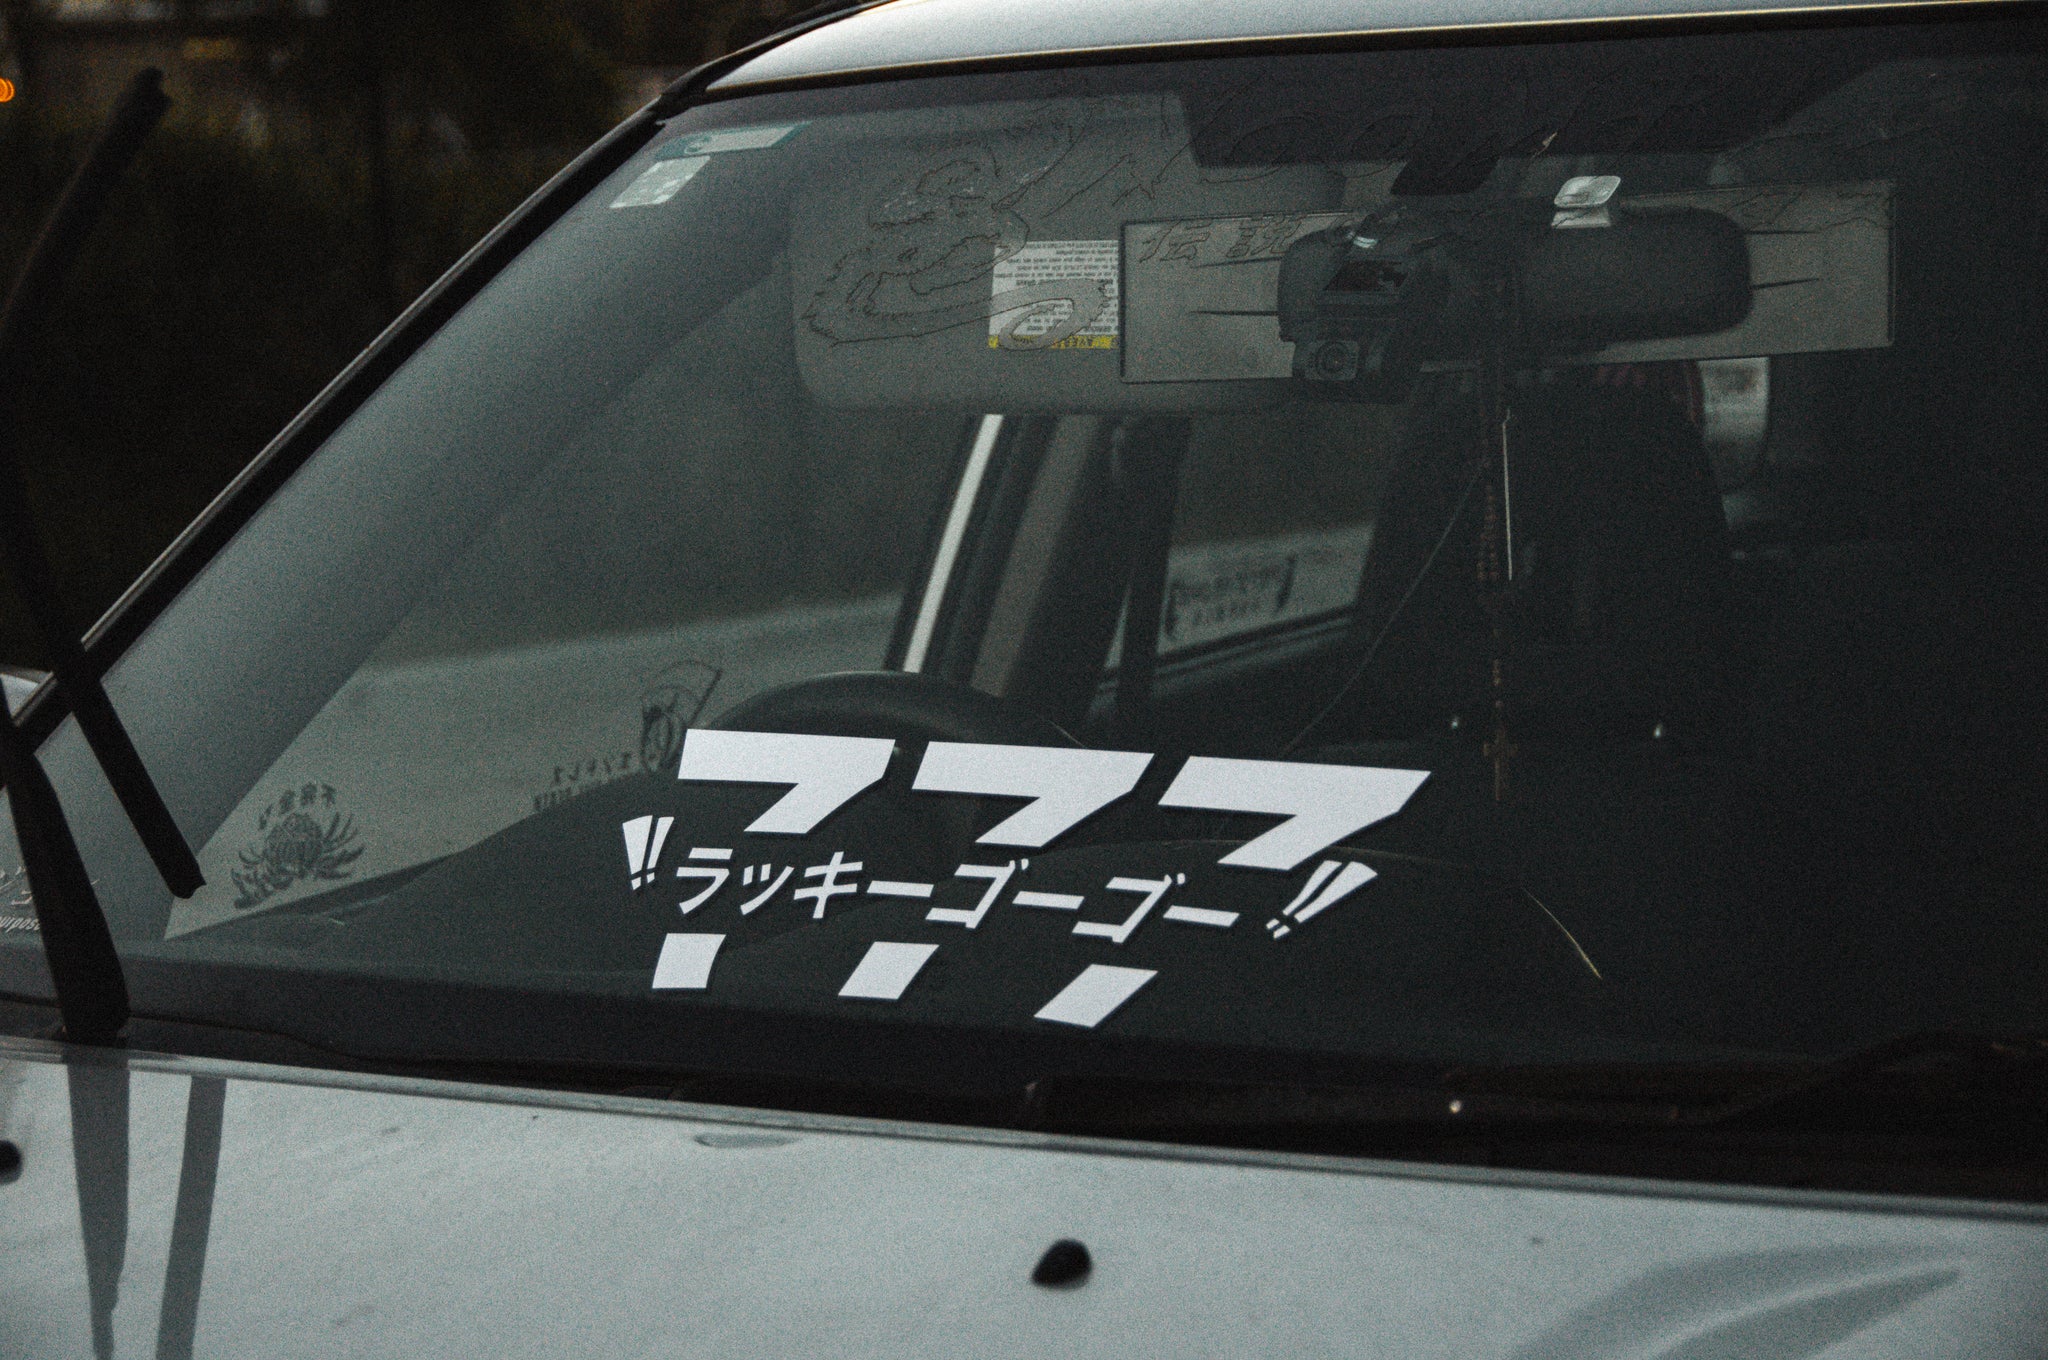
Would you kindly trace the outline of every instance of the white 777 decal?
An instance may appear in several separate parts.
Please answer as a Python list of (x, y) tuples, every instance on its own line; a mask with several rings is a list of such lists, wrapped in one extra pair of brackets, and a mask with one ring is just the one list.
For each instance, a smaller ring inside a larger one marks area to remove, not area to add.
[(693, 729), (686, 732), (678, 769), (679, 779), (718, 782), (754, 782), (793, 785), (790, 791), (745, 829), (752, 833), (800, 835), (808, 833), (832, 813), (884, 777), (894, 744), (890, 739)]
[(1153, 757), (1148, 753), (942, 742), (934, 741), (928, 746), (912, 787), (920, 791), (1028, 797), (1034, 801), (978, 837), (981, 843), (1039, 848), (1133, 789)]
[(1190, 758), (1160, 799), (1163, 806), (1235, 812), (1285, 814), (1289, 819), (1224, 856), (1220, 864), (1289, 871), (1320, 851), (1400, 810), (1425, 780), (1429, 772), (1196, 756)]
[[(1429, 775), (1424, 771), (1196, 756), (1189, 758), (1160, 799), (1162, 807), (1282, 815), (1286, 820), (1221, 858), (1220, 864), (1289, 871), (1327, 847), (1399, 811)], [(1029, 798), (1031, 802), (978, 837), (982, 843), (1040, 848), (1135, 788), (1153, 757), (1146, 753), (934, 741), (928, 745), (912, 785), (918, 791)], [(804, 835), (884, 776), (894, 744), (890, 739), (692, 729), (685, 736), (677, 774), (683, 780), (785, 784), (791, 789), (745, 830), (754, 833)]]

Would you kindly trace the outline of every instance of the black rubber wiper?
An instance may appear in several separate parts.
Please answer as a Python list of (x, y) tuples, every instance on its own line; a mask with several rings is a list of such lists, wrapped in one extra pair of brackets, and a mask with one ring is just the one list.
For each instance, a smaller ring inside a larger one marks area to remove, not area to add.
[(1653, 1126), (1673, 1122), (1670, 1104), (1654, 1100), (1613, 1099), (1494, 1090), (1417, 1075), (1338, 1084), (1050, 1076), (1031, 1083), (1024, 1125), (1045, 1130), (1118, 1136), (1177, 1138), (1202, 1135), (1293, 1130), (1318, 1133), (1587, 1124)]
[(1922, 1031), (1884, 1041), (1787, 1072), (1780, 1079), (1756, 1082), (1703, 1112), (1695, 1122), (1723, 1123), (1805, 1101), (1845, 1097), (1876, 1081), (1909, 1081), (1931, 1091), (1952, 1094), (1967, 1090), (2031, 1106), (2038, 1112), (2048, 1115), (2048, 1036), (2033, 1034), (2003, 1036), (1947, 1031)]
[(1369, 1081), (1325, 1084), (1050, 1076), (1032, 1084), (1025, 1122), (1035, 1127), (1136, 1136), (1260, 1130), (1327, 1131), (1585, 1128), (1681, 1129), (1734, 1126), (1753, 1119), (1792, 1115), (1794, 1106), (1813, 1103), (1801, 1116), (1851, 1118), (1868, 1107), (1870, 1096), (1907, 1087), (1940, 1105), (1968, 1095), (1967, 1120), (1984, 1121), (1993, 1108), (2038, 1123), (2048, 1116), (2048, 1037), (1993, 1037), (1937, 1032), (1904, 1036), (1832, 1059), (1775, 1062), (1627, 1063), (1432, 1068), (1413, 1065)]
[(47, 652), (57, 691), (77, 720), (121, 804), (172, 893), (189, 897), (204, 882), (195, 857), (169, 812), (111, 704), (61, 598), (43, 540), (29, 506), (19, 451), (19, 413), (27, 353), (88, 233), (101, 216), (113, 188), (169, 105), (158, 69), (140, 72), (125, 90), (109, 122), (66, 187), (39, 236), (0, 316), (0, 539), (24, 605)]
[[(153, 68), (140, 73), (124, 91), (114, 115), (61, 195), (0, 315), (0, 540), (26, 609), (45, 646), (58, 692), (72, 711), (125, 811), (173, 894), (186, 898), (204, 882), (195, 858), (118, 718), (64, 608), (41, 536), (29, 506), (19, 447), (21, 381), (31, 341), (114, 185), (170, 103), (161, 91), (161, 72)], [(117, 1037), (128, 1016), (129, 997), (112, 936), (56, 794), (29, 739), (0, 705), (0, 779), (4, 779), (66, 1035), (79, 1042), (105, 1042)]]

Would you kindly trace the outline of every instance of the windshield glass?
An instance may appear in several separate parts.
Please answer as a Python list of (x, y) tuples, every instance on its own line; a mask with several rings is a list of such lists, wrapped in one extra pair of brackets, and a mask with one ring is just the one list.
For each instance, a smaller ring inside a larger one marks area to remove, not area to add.
[[(910, 80), (716, 101), (674, 118), (449, 321), (345, 422), (131, 648), (108, 685), (195, 844), (209, 882), (188, 902), (163, 893), (68, 724), (45, 747), (135, 978), (139, 1009), (295, 1034), (348, 1052), (795, 1070), (944, 1082), (990, 1069), (1330, 1073), (1356, 1062), (1598, 1061), (1824, 1054), (1920, 1030), (2038, 1031), (2047, 1015), (2039, 628), (2048, 335), (2048, 91), (2038, 23), (2022, 19), (1425, 50), (1277, 55)], [(36, 993), (34, 933), (0, 933), (10, 992)]]

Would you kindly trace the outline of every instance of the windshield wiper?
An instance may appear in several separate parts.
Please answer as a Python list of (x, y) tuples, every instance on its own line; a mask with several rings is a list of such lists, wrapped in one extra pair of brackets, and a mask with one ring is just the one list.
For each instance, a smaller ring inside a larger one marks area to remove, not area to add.
[(1792, 1071), (1778, 1080), (1758, 1082), (1700, 1113), (1693, 1122), (1724, 1123), (1807, 1099), (1847, 1094), (1867, 1085), (1875, 1078), (1916, 1076), (1931, 1090), (1953, 1093), (1973, 1087), (2011, 1099), (2016, 1093), (2039, 1111), (2048, 1114), (2048, 1036), (2034, 1034), (1998, 1036), (1949, 1031), (1923, 1031), (1884, 1041)]
[(1763, 1064), (1732, 1062), (1431, 1068), (1409, 1064), (1373, 1082), (1327, 1084), (1048, 1076), (1032, 1084), (1026, 1121), (1035, 1127), (1132, 1135), (1287, 1129), (1314, 1131), (1613, 1128), (1666, 1129), (1728, 1128), (1816, 1100), (1823, 1116), (1848, 1117), (1865, 1108), (1873, 1085), (1888, 1094), (1903, 1084), (1943, 1102), (1971, 1093), (1971, 1117), (1991, 1126), (1990, 1110), (2019, 1111), (2028, 1122), (2048, 1122), (2048, 1037), (1994, 1037), (1934, 1032), (1904, 1036), (1830, 1059)]
[[(161, 72), (151, 67), (132, 79), (108, 124), (61, 195), (0, 315), (0, 538), (26, 610), (47, 650), (57, 690), (70, 708), (123, 808), (172, 893), (187, 898), (204, 882), (198, 864), (120, 721), (64, 608), (40, 533), (30, 510), (18, 446), (20, 386), (29, 343), (116, 182), (170, 104), (161, 89)], [(0, 704), (0, 778), (5, 781), (45, 952), (67, 1035), (80, 1042), (105, 1042), (117, 1036), (128, 1016), (128, 991), (107, 923), (55, 792), (32, 742)]]
[(16, 414), (28, 346), (117, 181), (169, 106), (157, 68), (149, 68), (132, 79), (108, 124), (69, 183), (36, 242), (0, 316), (0, 484), (0, 536), (24, 606), (47, 651), (56, 687), (78, 722), (127, 815), (173, 894), (187, 898), (204, 882), (193, 853), (175, 823), (112, 706), (63, 604), (42, 538), (29, 507), (18, 445), (19, 420)]

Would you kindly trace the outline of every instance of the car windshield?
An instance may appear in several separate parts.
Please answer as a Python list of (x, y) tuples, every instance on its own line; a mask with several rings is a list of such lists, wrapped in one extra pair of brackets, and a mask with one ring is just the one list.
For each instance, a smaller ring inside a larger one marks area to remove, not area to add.
[[(346, 1053), (970, 1080), (978, 1070), (1331, 1074), (1365, 1061), (1608, 1063), (1823, 1055), (1926, 1029), (2021, 1032), (2045, 1027), (2039, 533), (2048, 427), (2048, 71), (2032, 12), (2017, 17), (1398, 50), (1289, 52), (897, 79), (715, 99), (663, 123), (356, 406), (130, 647), (107, 681), (207, 874), (190, 901), (165, 893), (68, 721), (44, 745), (145, 1012), (290, 1034)], [(27, 927), (0, 934), (8, 993), (46, 993)]]

